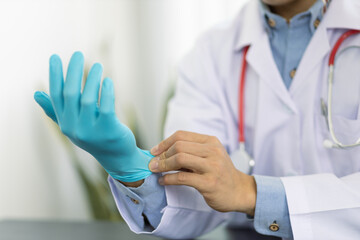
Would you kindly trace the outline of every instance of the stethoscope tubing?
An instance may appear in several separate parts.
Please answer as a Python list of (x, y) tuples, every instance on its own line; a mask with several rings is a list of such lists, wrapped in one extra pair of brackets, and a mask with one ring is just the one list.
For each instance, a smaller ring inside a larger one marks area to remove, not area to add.
[(239, 143), (245, 143), (245, 121), (244, 123), (245, 115), (245, 83), (247, 67), (246, 59), (247, 53), (249, 49), (250, 46), (246, 46), (243, 50), (243, 56), (241, 66), (240, 80), (239, 85), (239, 110), (238, 108), (239, 114), (238, 128), (239, 130), (239, 140), (238, 138)]
[[(348, 30), (340, 36), (340, 37), (336, 42), (332, 50), (330, 55), (328, 64), (329, 68), (328, 85), (328, 101), (326, 115), (327, 124), (329, 129), (332, 141), (328, 139), (324, 141), (324, 145), (328, 148), (336, 147), (337, 148), (348, 148), (358, 146), (360, 146), (360, 137), (355, 144), (342, 144), (337, 138), (335, 134), (333, 125), (332, 116), (332, 96), (333, 86), (334, 70), (334, 66), (336, 55), (340, 47), (345, 40), (349, 37), (355, 34), (359, 34), (360, 30)], [(239, 114), (239, 119), (238, 123), (239, 135), (238, 141), (243, 148), (245, 147), (245, 84), (247, 68), (246, 57), (250, 46), (246, 46), (243, 50), (243, 56), (241, 64), (241, 69), (239, 87)]]
[(326, 117), (327, 125), (329, 129), (331, 140), (327, 139), (324, 142), (324, 146), (328, 148), (343, 148), (341, 149), (356, 147), (356, 146), (360, 146), (360, 137), (355, 143), (351, 144), (344, 144), (340, 142), (336, 136), (332, 119), (332, 99), (334, 79), (335, 61), (337, 53), (340, 47), (345, 40), (351, 36), (356, 34), (360, 34), (360, 30), (350, 30), (342, 34), (335, 44), (331, 52), (328, 65), (329, 65), (328, 86), (328, 95), (327, 97), (328, 101), (326, 114), (327, 113)]

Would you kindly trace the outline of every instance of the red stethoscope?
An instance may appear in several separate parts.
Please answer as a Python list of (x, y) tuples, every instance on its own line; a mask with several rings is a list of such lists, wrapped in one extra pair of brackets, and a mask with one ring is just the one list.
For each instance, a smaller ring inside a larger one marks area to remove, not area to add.
[[(243, 50), (243, 56), (241, 64), (241, 68), (239, 88), (239, 101), (238, 112), (239, 116), (238, 127), (239, 134), (238, 139), (239, 144), (238, 149), (233, 152), (231, 156), (236, 167), (241, 171), (248, 174), (252, 174), (255, 165), (255, 161), (247, 152), (245, 148), (245, 119), (244, 115), (245, 109), (245, 103), (244, 105), (245, 96), (244, 92), (245, 88), (246, 68), (247, 69), (246, 57), (250, 46), (246, 46)], [(351, 147), (360, 146), (360, 137), (355, 143), (351, 144), (344, 144), (339, 141), (336, 137), (334, 131), (332, 120), (332, 114), (331, 110), (332, 104), (332, 95), (334, 70), (336, 55), (342, 43), (349, 37), (355, 34), (359, 34), (360, 30), (349, 30), (340, 36), (333, 48), (330, 55), (328, 64), (329, 68), (328, 87), (328, 102), (327, 106), (322, 98), (321, 101), (321, 105), (323, 113), (326, 118), (328, 126), (332, 140), (324, 140), (324, 146), (327, 147), (347, 148)]]

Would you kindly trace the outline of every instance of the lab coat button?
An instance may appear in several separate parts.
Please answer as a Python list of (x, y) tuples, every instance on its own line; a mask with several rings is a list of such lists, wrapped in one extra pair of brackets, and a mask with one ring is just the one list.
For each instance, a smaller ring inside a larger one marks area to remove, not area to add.
[(139, 201), (133, 198), (131, 198), (131, 200), (134, 204), (138, 205), (139, 203)]
[(270, 18), (269, 17), (268, 22), (269, 26), (271, 27), (275, 27), (276, 25), (276, 21), (274, 19)]
[(290, 71), (290, 77), (293, 79), (296, 73), (296, 69), (294, 69)]
[(277, 232), (279, 230), (279, 226), (276, 222), (275, 220), (269, 227), (269, 230), (273, 232)]
[(320, 20), (318, 19), (316, 19), (313, 24), (314, 24), (315, 29), (317, 29), (320, 24)]

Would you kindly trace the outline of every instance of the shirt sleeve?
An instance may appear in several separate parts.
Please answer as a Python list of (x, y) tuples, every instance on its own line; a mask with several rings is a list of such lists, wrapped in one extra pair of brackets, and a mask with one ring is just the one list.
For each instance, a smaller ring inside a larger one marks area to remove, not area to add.
[(255, 175), (255, 179), (257, 186), (257, 195), (255, 212), (254, 221), (254, 226), (256, 231), (262, 234), (275, 236), (285, 238), (292, 238), (292, 230), (290, 221), (285, 189), (282, 182), (280, 178), (276, 177), (261, 176)]
[[(146, 230), (151, 230), (156, 228), (159, 224), (162, 217), (162, 209), (167, 205), (164, 187), (158, 184), (158, 178), (161, 176), (158, 174), (152, 174), (146, 178), (144, 182), (141, 186), (137, 188), (127, 187), (115, 179), (109, 176), (108, 181), (114, 197), (116, 204), (119, 205), (119, 204), (126, 208), (130, 216), (123, 216), (123, 218), (129, 218), (138, 225), (141, 229)], [(144, 217), (145, 215), (151, 226), (147, 226)]]

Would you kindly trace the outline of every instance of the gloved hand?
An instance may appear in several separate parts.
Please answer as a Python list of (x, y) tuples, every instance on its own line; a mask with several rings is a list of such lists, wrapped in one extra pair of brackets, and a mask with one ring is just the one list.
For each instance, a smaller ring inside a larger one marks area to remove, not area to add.
[(98, 103), (99, 94), (102, 72), (102, 66), (97, 63), (93, 65), (88, 75), (87, 80), (82, 93), (81, 88), (83, 73), (84, 59), (82, 53), (76, 51), (72, 57), (69, 64), (65, 82), (64, 84), (61, 59), (57, 55), (53, 55), (50, 59), (50, 98), (45, 92), (36, 92), (34, 96), (35, 100), (43, 109), (48, 116), (58, 124), (61, 130), (74, 144), (88, 152), (95, 157), (110, 175), (114, 178), (124, 182), (134, 182), (148, 177), (151, 173), (148, 167), (148, 163), (153, 156), (147, 151), (143, 151), (136, 146), (136, 142), (133, 134), (130, 129), (121, 123), (116, 116), (114, 108), (114, 94), (113, 83), (110, 78), (104, 78), (102, 85), (100, 103)]

